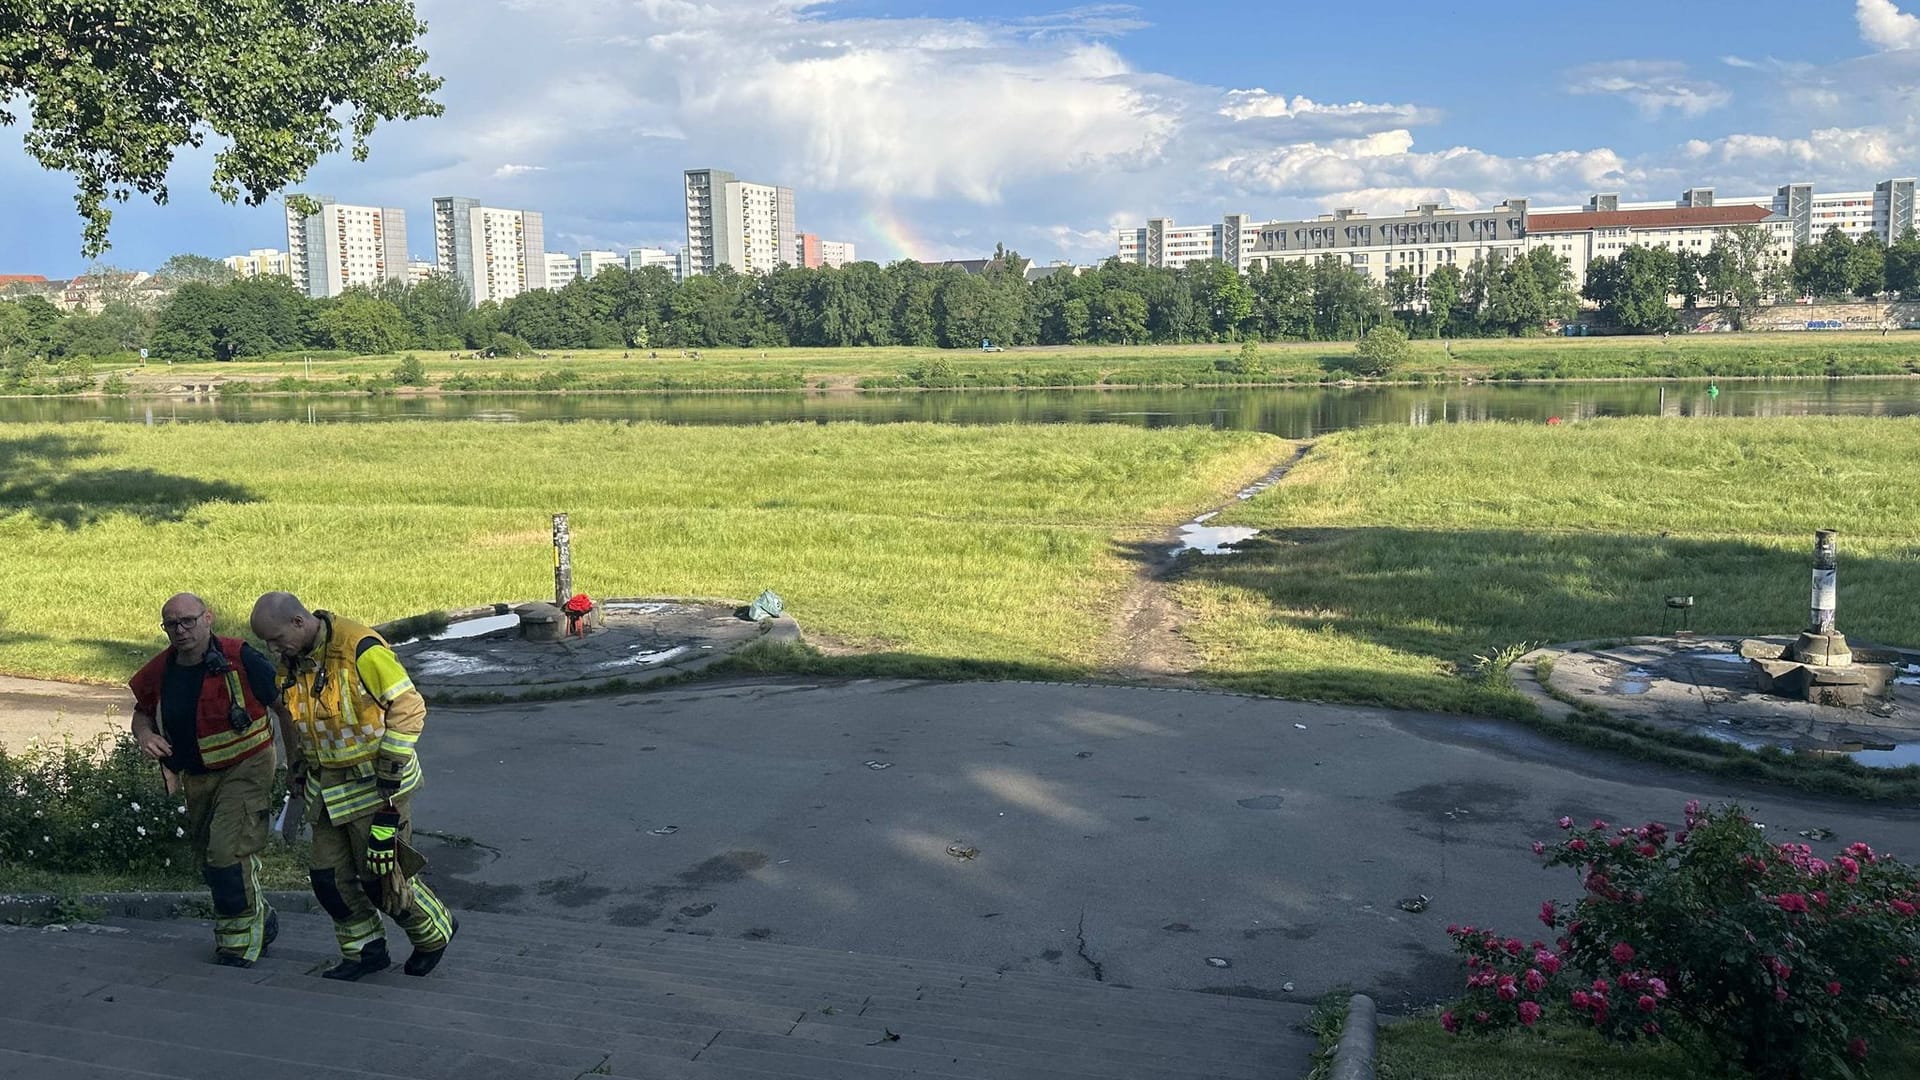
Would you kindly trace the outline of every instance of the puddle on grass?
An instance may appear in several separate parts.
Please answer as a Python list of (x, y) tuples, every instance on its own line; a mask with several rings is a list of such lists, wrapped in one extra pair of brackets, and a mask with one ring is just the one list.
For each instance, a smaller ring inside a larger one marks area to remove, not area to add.
[(1202, 516), (1182, 526), (1178, 538), (1179, 544), (1171, 550), (1171, 554), (1177, 556), (1189, 551), (1193, 551), (1203, 555), (1228, 555), (1237, 553), (1232, 546), (1258, 535), (1260, 530), (1248, 527), (1226, 526), (1210, 526), (1205, 523), (1217, 515), (1217, 511)]
[(431, 640), (469, 639), (498, 631), (518, 627), (520, 620), (519, 614), (510, 612), (502, 615), (493, 615), (461, 620), (449, 624), (445, 630), (426, 636)]

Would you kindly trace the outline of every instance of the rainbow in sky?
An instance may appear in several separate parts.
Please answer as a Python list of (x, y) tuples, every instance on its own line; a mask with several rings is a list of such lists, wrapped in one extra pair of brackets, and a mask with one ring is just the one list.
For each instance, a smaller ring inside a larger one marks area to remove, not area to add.
[(890, 205), (879, 205), (868, 211), (863, 220), (870, 235), (878, 236), (890, 249), (885, 259), (878, 259), (861, 251), (860, 255), (871, 261), (888, 262), (897, 259), (928, 260), (936, 257), (933, 253), (938, 245), (932, 244), (916, 233), (912, 224)]

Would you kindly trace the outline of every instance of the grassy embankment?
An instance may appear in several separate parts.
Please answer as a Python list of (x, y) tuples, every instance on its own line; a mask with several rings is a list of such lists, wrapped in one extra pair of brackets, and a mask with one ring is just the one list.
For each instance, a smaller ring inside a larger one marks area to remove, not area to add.
[[(1383, 1080), (1482, 1080), (1492, 1074), (1507, 1080), (1692, 1080), (1703, 1075), (1700, 1066), (1674, 1046), (1622, 1049), (1608, 1045), (1592, 1034), (1564, 1026), (1548, 1027), (1537, 1034), (1521, 1033), (1489, 1040), (1463, 1038), (1446, 1034), (1431, 1016), (1384, 1025), (1379, 1036), (1379, 1077)], [(1920, 1044), (1909, 1042), (1878, 1047), (1871, 1064), (1874, 1080), (1913, 1080), (1920, 1077)]]
[(551, 585), (550, 512), (571, 512), (578, 586), (598, 595), (750, 596), (772, 586), (809, 631), (868, 649), (867, 669), (954, 675), (977, 673), (1078, 674), (1095, 665), (1114, 601), (1131, 579), (1124, 543), (1159, 534), (1284, 457), (1290, 448), (1271, 436), (1192, 429), (1149, 431), (1117, 427), (777, 426), (718, 428), (601, 424), (396, 423), (366, 430), (289, 425), (12, 425), (0, 430), (0, 549), (0, 672), (67, 679), (120, 680), (162, 644), (154, 613), (173, 590), (197, 590), (221, 610), (224, 631), (240, 628), (256, 594), (275, 587), (370, 621), (543, 594)]
[[(1821, 526), (1840, 529), (1840, 625), (1856, 640), (1911, 645), (1918, 639), (1911, 614), (1920, 606), (1920, 519), (1914, 512), (1913, 462), (1920, 459), (1920, 421), (1837, 418), (1730, 420), (1607, 420), (1564, 426), (1500, 424), (1372, 428), (1329, 435), (1278, 487), (1217, 520), (1266, 530), (1236, 557), (1199, 562), (1179, 582), (1176, 595), (1194, 615), (1186, 629), (1215, 681), (1239, 689), (1303, 698), (1525, 718), (1534, 711), (1498, 677), (1476, 678), (1477, 659), (1523, 643), (1618, 638), (1659, 631), (1667, 594), (1695, 595), (1694, 627), (1710, 634), (1790, 633), (1805, 621), (1812, 533)], [(1751, 753), (1707, 738), (1652, 734), (1636, 725), (1593, 718), (1551, 727), (1575, 741), (1737, 778), (1766, 779), (1879, 798), (1920, 789), (1920, 774), (1899, 781), (1839, 759)]]
[[(1337, 366), (1352, 347), (1348, 343), (1262, 343), (1255, 373), (1239, 369), (1239, 344), (1015, 348), (1001, 353), (900, 347), (753, 349), (652, 350), (550, 351), (542, 357), (495, 360), (456, 359), (444, 351), (415, 351), (432, 389), (488, 391), (614, 391), (1089, 386), (1152, 386), (1314, 383), (1342, 378)], [(1483, 339), (1453, 341), (1451, 355), (1440, 342), (1415, 342), (1413, 357), (1397, 377), (1415, 380), (1764, 377), (1910, 374), (1920, 369), (1920, 338), (1909, 334), (1823, 333), (1682, 336), (1677, 338)], [(256, 392), (364, 392), (370, 386), (380, 390), (402, 356), (324, 356), (309, 364), (298, 354), (257, 361), (166, 365), (157, 363), (127, 370), (136, 391), (156, 390), (189, 379), (223, 380)]]

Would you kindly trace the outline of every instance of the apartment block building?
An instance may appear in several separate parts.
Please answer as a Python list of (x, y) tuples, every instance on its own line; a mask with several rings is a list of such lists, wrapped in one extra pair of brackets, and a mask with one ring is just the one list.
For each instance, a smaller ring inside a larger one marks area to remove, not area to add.
[(290, 203), (286, 209), (287, 249), (285, 266), (287, 275), (310, 298), (336, 297), (353, 286), (371, 286), (385, 280), (406, 281), (408, 258), (405, 213), (402, 209), (343, 204), (328, 196), (318, 196), (319, 213), (302, 215)]
[(796, 246), (795, 205), (793, 189), (738, 180), (731, 172), (714, 169), (697, 169), (684, 172), (687, 265), (690, 274), (708, 274), (723, 264), (743, 273), (763, 273), (793, 262)]
[(623, 258), (611, 251), (597, 250), (587, 250), (580, 253), (577, 262), (579, 277), (591, 279), (602, 270), (612, 267), (623, 265)]
[(548, 253), (544, 256), (545, 270), (544, 287), (551, 290), (559, 290), (580, 276), (579, 265), (574, 258), (562, 253)]
[(1253, 224), (1245, 214), (1230, 214), (1219, 224), (1199, 226), (1181, 226), (1166, 218), (1150, 219), (1144, 227), (1117, 230), (1118, 254), (1122, 260), (1151, 266), (1179, 269), (1193, 262), (1212, 260), (1227, 262), (1243, 272), (1249, 268), (1250, 249), (1257, 239), (1260, 226)]
[(465, 283), (474, 305), (490, 300), (501, 304), (526, 290), (546, 287), (548, 279), (542, 214), (535, 211), (488, 207), (471, 198), (448, 196), (433, 199), (436, 259), (443, 272), (453, 273)]
[(841, 267), (857, 260), (855, 244), (851, 242), (841, 242), (821, 239), (817, 234), (801, 233), (796, 239), (793, 264), (804, 268)]
[(273, 248), (249, 249), (246, 254), (227, 256), (220, 261), (233, 271), (237, 278), (250, 278), (264, 276), (281, 276), (290, 277), (287, 253)]

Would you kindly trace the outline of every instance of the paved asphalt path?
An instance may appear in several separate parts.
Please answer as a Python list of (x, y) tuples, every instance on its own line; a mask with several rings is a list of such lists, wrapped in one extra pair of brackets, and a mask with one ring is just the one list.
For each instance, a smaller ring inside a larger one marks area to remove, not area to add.
[[(1165, 690), (1033, 684), (761, 680), (556, 703), (433, 709), (421, 749), (429, 786), (415, 805), (430, 877), (456, 907), (528, 913), (1091, 978), (1306, 1001), (1337, 985), (1370, 991), (1389, 1010), (1450, 996), (1460, 983), (1443, 927), (1460, 920), (1534, 936), (1540, 899), (1574, 895), (1572, 872), (1542, 870), (1528, 848), (1561, 814), (1619, 822), (1676, 821), (1687, 798), (1742, 801), (1782, 840), (1813, 826), (1910, 854), (1920, 813), (1760, 793), (1571, 750), (1511, 726), (1456, 718)], [(1424, 913), (1403, 912), (1397, 902), (1423, 893), (1432, 899)]]

